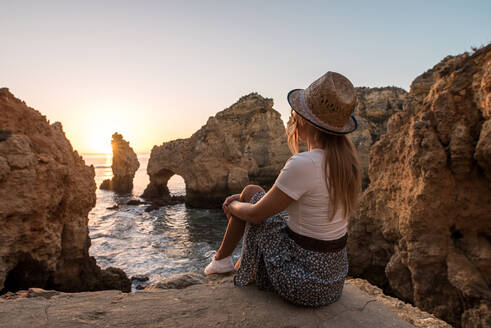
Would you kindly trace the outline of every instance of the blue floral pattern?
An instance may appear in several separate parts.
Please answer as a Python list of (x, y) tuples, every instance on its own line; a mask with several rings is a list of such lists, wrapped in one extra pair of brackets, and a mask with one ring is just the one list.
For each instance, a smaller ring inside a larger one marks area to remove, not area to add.
[[(340, 299), (348, 269), (348, 263), (346, 247), (339, 251), (323, 253), (303, 249), (290, 239), (285, 230), (288, 217), (288, 212), (284, 211), (268, 218), (258, 225), (247, 224), (243, 238), (241, 262), (237, 273), (234, 278), (234, 285), (243, 286), (254, 283), (262, 290), (273, 291), (288, 301), (296, 304), (315, 307), (330, 304)], [(264, 196), (265, 192), (258, 192), (252, 198), (250, 202), (255, 203)]]

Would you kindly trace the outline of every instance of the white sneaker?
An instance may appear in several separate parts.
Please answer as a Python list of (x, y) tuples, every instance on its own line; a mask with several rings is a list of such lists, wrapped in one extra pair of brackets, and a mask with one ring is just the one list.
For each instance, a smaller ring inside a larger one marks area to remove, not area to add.
[(216, 260), (213, 256), (212, 262), (208, 264), (204, 270), (204, 273), (207, 275), (217, 273), (223, 273), (230, 272), (235, 270), (234, 265), (232, 258), (232, 255), (227, 257), (220, 260)]

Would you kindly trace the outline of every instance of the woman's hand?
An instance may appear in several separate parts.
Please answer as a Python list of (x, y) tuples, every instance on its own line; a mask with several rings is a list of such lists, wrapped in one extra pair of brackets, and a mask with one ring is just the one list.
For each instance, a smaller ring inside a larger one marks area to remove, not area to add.
[(240, 194), (234, 194), (228, 197), (227, 197), (222, 206), (223, 211), (224, 211), (228, 220), (229, 220), (231, 215), (230, 211), (229, 206), (233, 201), (239, 201), (240, 199)]
[(227, 197), (222, 207), (229, 221), (232, 215), (242, 220), (254, 224), (258, 224), (267, 218), (287, 208), (294, 200), (275, 185), (257, 202), (254, 204), (247, 202), (241, 202), (238, 194)]
[(282, 211), (288, 207), (294, 200), (275, 185), (257, 202), (253, 204), (248, 202), (242, 202), (235, 200), (228, 204), (227, 209), (233, 216), (253, 224), (259, 224), (267, 218)]

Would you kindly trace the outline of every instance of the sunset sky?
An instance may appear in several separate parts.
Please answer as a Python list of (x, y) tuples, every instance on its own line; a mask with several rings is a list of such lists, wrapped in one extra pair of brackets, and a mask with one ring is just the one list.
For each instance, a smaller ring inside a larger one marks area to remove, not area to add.
[(491, 1), (180, 1), (0, 1), (0, 29), (3, 35), (0, 50), (0, 87), (8, 87), (13, 94), (46, 116), (51, 122), (60, 121), (74, 148), (83, 153), (110, 151), (110, 135), (118, 130), (137, 152), (149, 152), (153, 145), (174, 139), (188, 137), (205, 123), (208, 117), (229, 106), (245, 94), (255, 91), (274, 100), (275, 108), (286, 122), (289, 110), (286, 95), (290, 89), (305, 87), (328, 70), (338, 71), (350, 78), (354, 85), (371, 87), (393, 85), (408, 89), (413, 79), (448, 55), (455, 55), (491, 42)]

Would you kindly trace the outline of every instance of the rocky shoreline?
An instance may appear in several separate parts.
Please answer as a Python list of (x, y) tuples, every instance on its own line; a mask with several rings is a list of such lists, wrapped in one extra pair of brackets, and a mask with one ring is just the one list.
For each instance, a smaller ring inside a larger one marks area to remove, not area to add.
[[(162, 197), (161, 199), (155, 198), (149, 201), (143, 201), (139, 199), (132, 199), (128, 201), (125, 205), (137, 206), (138, 205), (147, 205), (144, 212), (149, 212), (160, 208), (164, 206), (171, 205), (180, 204), (185, 202), (185, 196), (170, 195), (167, 197)], [(116, 204), (110, 207), (107, 207), (107, 209), (119, 209), (119, 204)]]
[[(0, 325), (69, 327), (74, 325), (157, 326), (163, 324), (189, 326), (291, 326), (302, 325), (402, 327), (411, 324), (418, 327), (447, 327), (438, 317), (457, 327), (491, 327), (491, 188), (491, 44), (473, 52), (446, 58), (414, 80), (409, 93), (399, 88), (357, 88), (359, 102), (355, 113), (360, 119), (360, 129), (352, 137), (360, 155), (365, 173), (363, 193), (358, 214), (350, 219), (348, 246), (351, 276), (369, 280), (348, 279), (342, 301), (318, 310), (307, 310), (286, 304), (273, 294), (260, 292), (254, 288), (234, 288), (229, 277), (221, 279), (190, 275), (160, 282), (135, 293), (129, 293), (131, 282), (122, 270), (114, 268), (101, 269), (89, 254), (88, 213), (95, 205), (94, 167), (85, 165), (83, 158), (73, 149), (59, 122), (50, 124), (46, 117), (15, 97), (5, 87), (0, 90), (0, 216), (2, 226), (0, 241)], [(239, 99), (235, 104), (211, 117), (205, 125), (189, 138), (170, 141), (154, 147), (147, 167), (150, 183), (142, 196), (153, 202), (148, 209), (183, 201), (194, 207), (217, 207), (228, 194), (239, 192), (244, 185), (254, 183), (269, 187), (289, 155), (280, 114), (274, 110), (272, 100), (253, 93)], [(123, 179), (121, 187), (130, 188), (137, 166), (128, 143), (116, 134), (115, 148), (126, 150), (121, 163), (113, 167)], [(186, 198), (170, 196), (166, 183), (173, 174), (180, 174), (186, 182)], [(119, 291), (67, 294), (63, 292), (107, 290)], [(390, 308), (409, 323), (387, 312)], [(408, 304), (431, 313), (427, 314)]]
[(94, 207), (96, 200), (94, 174), (94, 166), (85, 166), (85, 161), (72, 147), (63, 130), (61, 123), (57, 122), (51, 124), (41, 113), (27, 106), (25, 102), (18, 99), (5, 88), (0, 88), (0, 221), (2, 228), (0, 232), (0, 292), (37, 287), (69, 292), (111, 289), (130, 291), (130, 281), (122, 270), (115, 268), (101, 269), (88, 251), (91, 243), (88, 232), (88, 213)]

